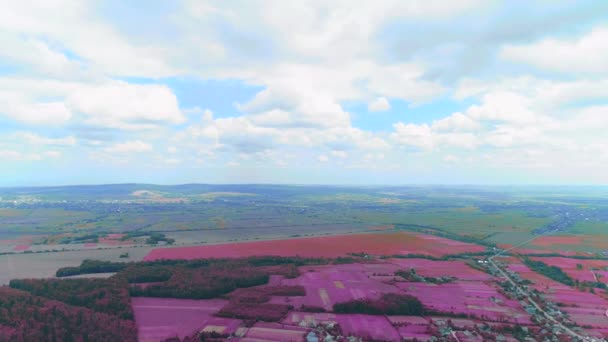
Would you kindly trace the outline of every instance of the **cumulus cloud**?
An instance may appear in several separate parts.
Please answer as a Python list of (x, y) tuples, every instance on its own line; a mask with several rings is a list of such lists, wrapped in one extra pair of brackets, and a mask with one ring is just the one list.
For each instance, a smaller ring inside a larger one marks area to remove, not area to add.
[(14, 138), (20, 141), (23, 141), (29, 144), (40, 146), (43, 145), (48, 145), (61, 147), (62, 146), (72, 146), (76, 145), (77, 141), (75, 137), (71, 136), (67, 136), (62, 138), (52, 138), (44, 137), (32, 132), (18, 132), (14, 134)]
[(61, 78), (75, 78), (82, 77), (88, 73), (80, 61), (70, 59), (63, 53), (54, 49), (41, 39), (36, 39), (31, 37), (25, 38), (4, 31), (0, 33), (0, 38), (3, 42), (3, 48), (0, 52), (0, 61), (5, 60), (12, 63), (22, 65), (27, 65), (31, 72), (46, 76)]
[(56, 151), (52, 150), (51, 151), (47, 151), (43, 154), (47, 157), (52, 158), (59, 158), (63, 155), (62, 154), (60, 151)]
[(430, 126), (426, 124), (421, 125), (411, 124), (406, 124), (399, 122), (394, 125), (395, 132), (391, 136), (392, 138), (397, 144), (413, 146), (425, 149), (433, 149), (437, 143)]
[(348, 153), (344, 151), (338, 150), (332, 150), (331, 153), (331, 155), (338, 158), (342, 158), (343, 159), (348, 157)]
[(44, 160), (60, 158), (63, 154), (59, 151), (52, 150), (39, 152), (29, 151), (6, 150), (0, 149), (0, 159), (6, 161), (25, 162), (23, 161), (29, 162), (44, 161)]
[(177, 99), (173, 93), (168, 87), (161, 85), (137, 85), (119, 81), (101, 85), (85, 86), (78, 88), (67, 97), (67, 105), (75, 112), (81, 113), (85, 116), (84, 123), (88, 125), (125, 129), (137, 129), (149, 127), (159, 123), (178, 124), (185, 120), (179, 108)]
[[(15, 50), (10, 57), (46, 72), (50, 72), (56, 76), (67, 77), (72, 74), (64, 71), (74, 62), (63, 53), (50, 49), (46, 42), (56, 42), (57, 46), (70, 52), (99, 73), (112, 75), (160, 77), (175, 74), (175, 70), (167, 64), (163, 48), (146, 44), (138, 44), (128, 39), (97, 15), (91, 4), (74, 2), (69, 0), (52, 0), (41, 3), (17, 2), (6, 3), (0, 15), (0, 30), (7, 36), (26, 38), (25, 42), (13, 39), (6, 40), (9, 44), (4, 46), (4, 50)], [(54, 13), (53, 17), (48, 15)]]
[(599, 73), (606, 74), (608, 71), (608, 46), (605, 41), (608, 41), (608, 27), (597, 27), (584, 35), (576, 38), (547, 38), (535, 43), (527, 45), (511, 45), (504, 47), (501, 51), (501, 57), (518, 62), (530, 64), (539, 68), (554, 71), (570, 73)]
[[(294, 2), (284, 1), (231, 3), (194, 1), (179, 2), (152, 30), (148, 24), (126, 27), (114, 18), (103, 17), (91, 3), (53, 0), (40, 4), (16, 2), (5, 5), (0, 13), (0, 37), (5, 47), (0, 53), (0, 66), (9, 71), (0, 78), (0, 116), (15, 129), (0, 139), (0, 157), (19, 161), (66, 158), (81, 153), (110, 160), (149, 159), (162, 165), (216, 167), (250, 165), (286, 168), (301, 166), (294, 160), (337, 161), (325, 165), (393, 170), (409, 163), (402, 162), (416, 157), (421, 171), (446, 162), (453, 168), (470, 161), (501, 168), (542, 170), (571, 159), (569, 175), (586, 175), (597, 169), (606, 173), (606, 145), (608, 81), (607, 27), (593, 24), (603, 11), (566, 3), (546, 11), (533, 3), (525, 13), (510, 4), (491, 5), (478, 0), (438, 1), (384, 0), (369, 4), (338, 0), (330, 4), (319, 1)], [(234, 109), (217, 104), (212, 94), (200, 93), (198, 102), (169, 87), (180, 78), (233, 82), (259, 88), (251, 98), (239, 97)], [(413, 107), (429, 105), (430, 116), (409, 117), (392, 112), (397, 100)], [(366, 105), (369, 112), (387, 111), (375, 125), (367, 124), (380, 116), (360, 112)], [(47, 15), (55, 8), (62, 8), (55, 16)], [(22, 147), (10, 140), (26, 142)], [(380, 122), (389, 116), (394, 122)], [(608, 8), (597, 4), (594, 9)], [(476, 20), (491, 17), (492, 21)]]
[(25, 159), (23, 155), (20, 153), (16, 151), (12, 150), (0, 150), (0, 157), (5, 160), (20, 160)]
[(389, 101), (384, 97), (379, 97), (369, 103), (368, 106), (368, 110), (373, 112), (384, 111), (389, 110), (391, 107)]
[(120, 154), (137, 153), (148, 152), (153, 150), (152, 145), (139, 140), (132, 141), (128, 141), (114, 144), (104, 149), (105, 152), (112, 153)]
[(437, 131), (471, 131), (476, 130), (480, 128), (480, 123), (468, 116), (461, 113), (457, 112), (443, 119), (433, 121), (432, 128)]
[(72, 116), (71, 112), (63, 102), (56, 101), (50, 102), (34, 102), (22, 94), (10, 91), (4, 91), (0, 88), (0, 113), (16, 121), (33, 125), (61, 125), (69, 121)]

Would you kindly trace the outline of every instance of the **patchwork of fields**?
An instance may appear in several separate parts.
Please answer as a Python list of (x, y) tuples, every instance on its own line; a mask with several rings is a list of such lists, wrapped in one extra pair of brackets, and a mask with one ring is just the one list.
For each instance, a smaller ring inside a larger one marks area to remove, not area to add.
[[(387, 259), (370, 263), (360, 263), (337, 265), (313, 265), (300, 267), (300, 276), (290, 279), (283, 276), (271, 276), (269, 284), (257, 287), (288, 287), (301, 286), (305, 291), (304, 296), (271, 296), (268, 304), (287, 305), (292, 308), (280, 322), (258, 322), (251, 325), (244, 320), (212, 316), (228, 303), (224, 300), (187, 300), (160, 298), (135, 298), (132, 303), (140, 333), (140, 341), (151, 341), (178, 335), (180, 338), (198, 331), (232, 335), (241, 341), (299, 341), (312, 332), (317, 335), (329, 327), (336, 327), (341, 335), (362, 337), (375, 340), (392, 341), (407, 339), (429, 340), (448, 324), (465, 336), (464, 331), (471, 330), (485, 322), (495, 324), (496, 329), (517, 325), (534, 327), (529, 315), (517, 301), (506, 298), (500, 291), (493, 276), (472, 268), (462, 261), (438, 261), (414, 259)], [(357, 300), (377, 299), (386, 293), (411, 294), (420, 300), (430, 310), (429, 315), (417, 316), (346, 314), (332, 312), (335, 304)], [(408, 270), (415, 269), (417, 273), (426, 276), (454, 276), (458, 279), (446, 284), (431, 284), (423, 282), (409, 282), (394, 273), (404, 269)], [(316, 308), (322, 312), (304, 312)], [(487, 336), (495, 334), (488, 330)], [(454, 318), (460, 316), (469, 318), (465, 319)]]
[[(203, 340), (262, 341), (323, 341), (329, 335), (342, 342), (348, 335), (365, 340), (431, 340), (435, 338), (462, 341), (553, 339), (556, 329), (484, 259), (504, 249), (519, 245), (500, 261), (551, 315), (578, 332), (605, 339), (608, 335), (608, 296), (606, 290), (608, 271), (608, 204), (602, 189), (474, 187), (332, 187), (322, 186), (200, 185), (164, 186), (129, 184), (108, 186), (0, 189), (0, 285), (16, 278), (37, 278), (1, 288), (11, 298), (33, 298), (23, 302), (20, 313), (31, 312), (43, 317), (51, 306), (61, 308), (66, 315), (50, 319), (43, 328), (65, 338), (78, 331), (69, 317), (85, 316), (89, 331), (99, 332), (99, 336), (122, 336), (123, 340), (190, 342)], [(0, 340), (27, 333), (25, 328), (0, 309)], [(69, 321), (70, 332), (55, 328), (61, 320)], [(0, 298), (2, 308), (13, 305), (14, 300)], [(95, 317), (102, 317), (108, 328), (95, 323)], [(55, 279), (57, 275), (73, 279)]]
[[(608, 297), (604, 291), (595, 293), (562, 284), (546, 277), (533, 271), (525, 265), (520, 260), (513, 258), (501, 258), (507, 265), (508, 269), (516, 273), (524, 279), (531, 281), (530, 287), (540, 292), (550, 301), (558, 305), (558, 310), (566, 314), (568, 319), (585, 329), (591, 336), (600, 337), (600, 338), (608, 336)], [(565, 265), (581, 264), (585, 267), (591, 267), (591, 265), (606, 264), (606, 261), (572, 259), (562, 260)], [(556, 258), (536, 258), (545, 262), (553, 263), (557, 261)], [(572, 275), (576, 276), (576, 272)]]
[(243, 257), (259, 255), (293, 256), (297, 255), (305, 257), (334, 257), (345, 256), (350, 253), (364, 253), (374, 255), (396, 255), (419, 254), (434, 256), (441, 256), (451, 254), (482, 252), (487, 249), (481, 246), (447, 239), (435, 236), (403, 232), (397, 233), (373, 234), (357, 234), (342, 236), (332, 236), (322, 237), (235, 243), (204, 246), (165, 248), (154, 249), (143, 259), (147, 261), (167, 259), (196, 259), (200, 258)]

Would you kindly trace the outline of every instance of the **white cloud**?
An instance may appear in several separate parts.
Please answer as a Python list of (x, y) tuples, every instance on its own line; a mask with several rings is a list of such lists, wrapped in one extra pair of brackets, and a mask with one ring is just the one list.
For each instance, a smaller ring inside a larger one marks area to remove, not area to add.
[(480, 123), (461, 113), (457, 112), (443, 119), (433, 121), (432, 125), (432, 129), (438, 131), (471, 131), (476, 130), (480, 128)]
[(166, 159), (162, 159), (162, 161), (164, 164), (173, 165), (177, 165), (183, 162), (181, 161), (183, 160), (176, 158), (164, 158)]
[(55, 102), (34, 102), (25, 95), (14, 91), (4, 91), (0, 87), (0, 113), (16, 121), (33, 125), (60, 125), (66, 123), (72, 116), (71, 111), (67, 108), (63, 102), (53, 101)]
[(447, 155), (443, 157), (442, 160), (447, 163), (456, 163), (460, 161), (460, 158), (456, 156), (452, 155)]
[(500, 53), (503, 58), (519, 62), (530, 64), (542, 69), (561, 72), (574, 73), (588, 73), (593, 74), (600, 73), (604, 74), (608, 73), (608, 27), (596, 27), (591, 31), (580, 37), (573, 39), (565, 39), (547, 38), (539, 42), (528, 45), (512, 45), (504, 47)]
[(0, 61), (5, 60), (9, 62), (28, 66), (31, 71), (45, 76), (49, 76), (61, 78), (74, 78), (83, 76), (87, 73), (83, 66), (80, 62), (67, 58), (65, 54), (52, 49), (49, 44), (40, 39), (36, 39), (31, 37), (25, 37), (5, 32), (0, 32), (0, 38), (3, 42), (3, 49), (0, 50)]
[(121, 143), (117, 143), (108, 147), (104, 149), (105, 152), (110, 153), (124, 154), (131, 153), (139, 153), (152, 151), (153, 147), (149, 144), (138, 140), (134, 140), (132, 141), (128, 141)]
[(368, 106), (368, 110), (373, 112), (384, 111), (389, 110), (391, 107), (389, 101), (384, 97), (379, 97), (369, 103)]
[(104, 81), (88, 83), (67, 81), (45, 80), (40, 81), (32, 78), (0, 78), (0, 113), (14, 120), (33, 125), (53, 125), (58, 126), (76, 122), (83, 125), (120, 129), (137, 129), (150, 128), (165, 124), (178, 124), (184, 122), (185, 118), (180, 110), (177, 98), (168, 86), (153, 84), (131, 84), (121, 81)]
[(430, 151), (440, 147), (453, 147), (458, 148), (473, 149), (480, 145), (479, 137), (476, 134), (467, 132), (442, 132), (434, 127), (427, 124), (405, 124), (400, 122), (393, 125), (395, 130), (391, 135), (392, 140), (399, 145), (416, 147), (423, 150)]
[[(479, 22), (478, 18), (505, 18), (506, 6), (494, 6), (482, 1), (415, 1), (385, 0), (369, 3), (342, 0), (293, 2), (285, 1), (228, 3), (187, 0), (177, 5), (153, 27), (136, 23), (125, 27), (120, 19), (104, 17), (92, 3), (54, 0), (41, 3), (16, 2), (5, 5), (0, 13), (0, 63), (7, 64), (10, 76), (0, 76), (0, 115), (18, 130), (0, 138), (0, 155), (12, 160), (37, 160), (84, 153), (101, 160), (127, 162), (133, 158), (151, 163), (191, 165), (238, 166), (225, 162), (238, 159), (246, 165), (288, 168), (284, 173), (303, 165), (296, 160), (337, 161), (327, 165), (360, 166), (384, 171), (415, 157), (421, 171), (446, 162), (455, 167), (472, 159), (494, 167), (546, 170), (567, 160), (570, 174), (587, 175), (593, 168), (606, 173), (606, 146), (608, 82), (607, 28), (600, 25), (575, 38), (564, 35), (589, 26), (579, 11), (559, 19), (561, 36), (551, 36), (556, 16), (520, 20), (516, 30), (509, 20)], [(212, 94), (199, 93), (200, 102), (183, 109), (165, 78), (239, 82), (262, 89), (251, 99), (242, 98), (234, 111), (213, 107)], [(369, 129), (348, 110), (367, 105), (369, 111), (389, 110), (399, 100), (414, 105), (437, 102), (440, 111), (447, 95), (468, 104), (468, 108), (432, 113), (433, 119), (402, 117), (391, 128)], [(138, 84), (128, 76), (140, 76), (158, 81)], [(128, 155), (153, 151), (156, 145), (160, 154)]]
[(22, 154), (16, 151), (10, 150), (0, 150), (0, 158), (1, 158), (5, 160), (20, 160), (24, 159)]
[(437, 143), (430, 126), (426, 124), (419, 125), (413, 124), (406, 124), (399, 122), (394, 125), (395, 132), (391, 136), (396, 143), (402, 145), (407, 145), (427, 149), (433, 149)]
[(205, 121), (211, 121), (213, 118), (213, 112), (211, 110), (207, 109), (204, 110), (202, 120)]
[(69, 95), (66, 102), (73, 112), (83, 113), (85, 117), (84, 122), (89, 125), (125, 129), (136, 129), (152, 127), (160, 123), (173, 124), (183, 123), (185, 119), (180, 111), (176, 97), (168, 87), (161, 85), (137, 85), (119, 81), (106, 84), (80, 87)]
[[(63, 0), (53, 0), (42, 3), (18, 2), (5, 3), (0, 14), (0, 30), (6, 35), (10, 34), (18, 38), (30, 38), (30, 46), (22, 46), (20, 54), (12, 57), (17, 58), (44, 71), (56, 71), (54, 75), (67, 76), (62, 72), (70, 63), (63, 54), (51, 51), (42, 41), (53, 42), (76, 55), (92, 68), (102, 73), (113, 75), (161, 77), (175, 74), (175, 70), (167, 65), (165, 61), (166, 48), (137, 43), (122, 36), (95, 14), (95, 9), (92, 4)], [(19, 42), (2, 48), (12, 50)], [(31, 36), (42, 39), (31, 41)], [(39, 57), (38, 62), (32, 56)]]
[(398, 98), (409, 102), (418, 103), (427, 102), (445, 92), (445, 88), (438, 83), (422, 79), (425, 69), (419, 65), (411, 64), (397, 64), (399, 65), (375, 66), (370, 70), (368, 88), (372, 91), (379, 94), (393, 98)]
[(62, 155), (63, 154), (59, 151), (47, 151), (43, 154), (47, 157), (52, 158), (60, 158)]
[(537, 127), (518, 127), (507, 125), (501, 125), (486, 135), (486, 142), (491, 145), (501, 147), (509, 147), (517, 145), (529, 145), (539, 143), (542, 133)]
[(0, 159), (7, 161), (41, 161), (47, 159), (55, 159), (60, 158), (63, 154), (59, 151), (54, 151), (54, 150), (35, 152), (37, 151), (24, 151), (10, 150), (2, 149), (0, 152)]
[(542, 114), (535, 113), (531, 108), (531, 100), (525, 96), (511, 92), (502, 91), (485, 94), (480, 105), (473, 105), (467, 109), (466, 114), (470, 117), (477, 120), (500, 121), (509, 122), (519, 124), (529, 124), (538, 120)]
[(338, 150), (333, 150), (330, 152), (332, 156), (343, 159), (348, 157), (348, 153), (344, 151)]
[(50, 138), (41, 136), (35, 133), (29, 132), (18, 132), (14, 134), (14, 138), (18, 141), (24, 141), (29, 144), (41, 146), (41, 145), (62, 146), (75, 146), (77, 142), (76, 138), (72, 136), (68, 136), (61, 138)]

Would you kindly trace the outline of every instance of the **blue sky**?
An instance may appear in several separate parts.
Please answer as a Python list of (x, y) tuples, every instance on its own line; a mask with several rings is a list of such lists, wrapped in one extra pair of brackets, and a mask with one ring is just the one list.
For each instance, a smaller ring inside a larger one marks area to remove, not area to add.
[(422, 1), (382, 0), (373, 2), (343, 1), (148, 1), (144, 7), (133, 2), (55, 0), (36, 3), (10, 3), (0, 14), (0, 152), (0, 186), (138, 182), (166, 183), (425, 184), (604, 184), (608, 182), (608, 38), (608, 1)]

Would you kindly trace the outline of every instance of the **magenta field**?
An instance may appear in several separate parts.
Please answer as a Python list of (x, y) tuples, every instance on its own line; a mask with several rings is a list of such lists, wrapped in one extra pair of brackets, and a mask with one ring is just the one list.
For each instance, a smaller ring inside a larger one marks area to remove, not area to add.
[[(356, 336), (379, 341), (413, 340), (426, 341), (438, 335), (443, 327), (449, 324), (455, 337), (462, 341), (483, 341), (482, 335), (464, 334), (464, 330), (474, 331), (481, 323), (500, 331), (507, 341), (513, 341), (508, 329), (523, 327), (539, 330), (530, 315), (515, 297), (508, 298), (498, 284), (500, 278), (483, 271), (476, 259), (455, 259), (439, 260), (393, 256), (386, 258), (375, 258), (355, 263), (299, 266), (297, 276), (290, 278), (286, 275), (270, 274), (267, 284), (232, 292), (217, 300), (190, 300), (135, 298), (133, 304), (141, 341), (151, 341), (176, 336), (183, 338), (198, 332), (232, 335), (242, 341), (301, 341), (318, 327), (336, 327), (343, 336)], [(602, 336), (608, 329), (608, 300), (601, 295), (582, 291), (563, 285), (530, 270), (515, 256), (499, 258), (510, 270), (531, 281), (530, 288), (544, 292), (550, 301), (558, 303), (571, 320), (584, 327), (590, 335)], [(388, 295), (407, 295), (417, 298), (426, 310), (426, 316), (396, 316), (343, 313), (334, 313), (334, 305), (358, 301), (378, 301)], [(233, 257), (258, 254), (258, 249), (270, 246), (281, 255), (297, 254), (309, 248), (310, 239), (294, 239), (283, 245), (276, 241), (198, 247), (199, 256), (222, 251), (219, 256)], [(564, 258), (563, 266), (567, 272), (580, 271), (602, 278), (601, 263), (585, 260)], [(341, 255), (348, 250), (356, 250), (366, 234), (349, 236), (353, 246), (339, 245), (322, 256)], [(146, 257), (150, 260), (161, 259), (167, 256), (180, 258), (190, 250), (176, 249), (156, 249)], [(444, 242), (435, 237), (421, 234), (411, 234), (419, 242), (427, 243), (427, 252)], [(263, 302), (238, 302), (239, 295), (246, 300), (258, 300), (255, 294), (268, 293)], [(378, 247), (391, 234), (385, 234), (381, 240), (373, 240), (369, 246)], [(541, 258), (549, 264), (560, 263), (562, 258)], [(273, 289), (298, 289), (297, 293), (287, 292), (273, 292)], [(460, 243), (444, 245), (444, 254), (453, 244), (457, 249), (464, 246)], [(400, 252), (405, 253), (406, 249), (388, 249), (388, 253)], [(318, 251), (307, 251), (304, 255), (320, 256)], [(261, 316), (249, 316), (248, 311), (259, 311)], [(337, 240), (316, 237), (328, 244)]]
[[(276, 275), (270, 277), (269, 284), (258, 287), (301, 287), (305, 290), (304, 295), (290, 296), (274, 295), (269, 298), (269, 305), (288, 305), (292, 308), (279, 323), (263, 322), (247, 325), (241, 320), (214, 316), (228, 304), (228, 300), (188, 300), (145, 298), (133, 298), (133, 306), (142, 341), (151, 341), (176, 335), (182, 338), (198, 331), (237, 335), (241, 341), (301, 341), (310, 332), (312, 327), (338, 324), (344, 335), (370, 338), (374, 340), (396, 341), (402, 339), (428, 340), (438, 332), (438, 327), (452, 319), (453, 326), (472, 327), (481, 322), (494, 323), (498, 326), (515, 324), (530, 325), (530, 317), (517, 301), (507, 299), (499, 292), (492, 276), (479, 271), (460, 261), (436, 261), (412, 258), (408, 259), (386, 259), (368, 263), (306, 266), (299, 267), (300, 275), (292, 279)], [(334, 304), (359, 299), (378, 299), (385, 293), (410, 294), (420, 299), (424, 305), (438, 313), (465, 314), (470, 318), (462, 319), (445, 317), (395, 316), (352, 314), (337, 314), (330, 312), (301, 312), (302, 308), (313, 307), (331, 311)], [(415, 269), (417, 273), (429, 277), (449, 276), (457, 278), (454, 282), (440, 285), (421, 282), (407, 282), (394, 272)]]
[(508, 299), (501, 294), (497, 292), (496, 288), (482, 282), (473, 282), (459, 281), (455, 283), (438, 285), (423, 283), (397, 283), (398, 287), (402, 289), (407, 293), (419, 298), (426, 306), (441, 312), (447, 312), (462, 313), (475, 316), (484, 320), (514, 323), (516, 324), (527, 325), (531, 324), (530, 317), (527, 313), (523, 312), (521, 306), (517, 301)]
[(488, 274), (473, 268), (469, 266), (465, 263), (460, 261), (435, 261), (424, 259), (390, 259), (390, 263), (401, 266), (404, 269), (414, 268), (418, 274), (427, 277), (435, 277), (450, 276), (455, 277), (461, 280), (476, 281), (484, 281), (491, 280), (492, 277)]
[(159, 341), (174, 336), (178, 336), (181, 338), (188, 336), (201, 329), (204, 329), (206, 322), (214, 320), (216, 326), (235, 324), (232, 322), (225, 322), (221, 318), (219, 323), (213, 314), (220, 310), (228, 301), (218, 299), (208, 300), (190, 300), (158, 298), (132, 298), (132, 305), (139, 332), (139, 340), (143, 342)]
[[(533, 282), (532, 287), (542, 292), (553, 302), (560, 304), (560, 309), (568, 314), (571, 320), (582, 326), (587, 327), (587, 331), (596, 336), (605, 337), (604, 332), (608, 330), (608, 319), (607, 315), (608, 305), (608, 299), (604, 296), (585, 291), (559, 283), (532, 271), (525, 265), (514, 259), (508, 259), (508, 268), (516, 272), (524, 278)], [(588, 262), (595, 263), (600, 261), (573, 259), (566, 259), (563, 265), (564, 267), (573, 266), (576, 270), (576, 264)], [(539, 260), (548, 263), (555, 262), (555, 258), (539, 258)]]
[(247, 342), (274, 341), (303, 341), (305, 336), (310, 330), (305, 328), (296, 326), (287, 326), (282, 324), (259, 322), (252, 326), (253, 327), (243, 329), (244, 337), (239, 340), (242, 341)]
[(201, 246), (164, 248), (158, 248), (151, 251), (143, 260), (148, 261), (167, 259), (188, 259), (211, 258), (235, 258), (259, 255), (317, 257), (337, 257), (344, 256), (350, 253), (366, 253), (374, 255), (390, 255), (421, 254), (433, 256), (440, 256), (470, 252), (484, 252), (486, 247), (430, 235), (406, 232), (388, 233), (359, 234), (278, 240), (231, 243)]
[[(608, 265), (608, 260), (599, 260), (577, 259), (561, 257), (543, 257), (541, 258), (532, 258), (535, 260), (541, 261), (549, 265), (559, 267), (571, 277), (582, 282), (594, 282), (599, 281), (605, 276)], [(608, 279), (602, 279), (605, 281)]]

